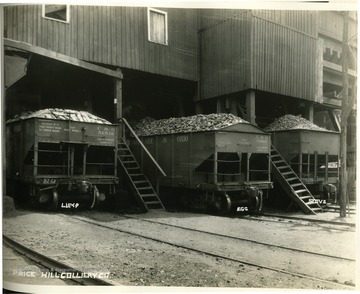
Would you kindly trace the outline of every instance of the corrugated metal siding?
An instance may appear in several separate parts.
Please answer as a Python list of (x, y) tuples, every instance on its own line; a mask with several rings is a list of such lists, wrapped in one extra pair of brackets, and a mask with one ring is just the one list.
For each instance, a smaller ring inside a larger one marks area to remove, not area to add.
[(213, 97), (240, 91), (239, 90), (250, 88), (250, 33), (251, 11), (223, 11), (210, 11), (204, 14), (204, 18), (202, 22), (202, 29), (200, 34), (202, 47), (201, 58), (201, 99)]
[(129, 68), (159, 74), (191, 80), (197, 80), (197, 11), (189, 9), (185, 10), (179, 9), (160, 9), (168, 12), (168, 34), (169, 42), (168, 46), (153, 43), (148, 41), (147, 20), (147, 8), (139, 7), (80, 6), (70, 6), (70, 23), (68, 24), (41, 18), (42, 9), (41, 5), (24, 5), (26, 6), (5, 7), (6, 38), (22, 41), (45, 48), (83, 60)]
[(315, 100), (315, 84), (316, 62), (316, 38), (310, 36), (275, 23), (269, 22), (262, 18), (253, 17), (251, 58), (252, 66), (251, 86), (252, 88), (274, 93), (311, 100)]

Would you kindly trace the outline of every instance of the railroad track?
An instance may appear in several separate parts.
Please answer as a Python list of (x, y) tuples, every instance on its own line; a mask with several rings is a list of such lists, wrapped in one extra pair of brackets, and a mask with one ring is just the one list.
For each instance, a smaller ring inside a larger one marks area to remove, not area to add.
[(59, 278), (65, 279), (70, 281), (77, 285), (96, 286), (109, 286), (114, 285), (107, 281), (97, 278), (93, 277), (89, 274), (76, 269), (42, 254), (29, 248), (7, 236), (3, 234), (3, 243), (7, 246), (19, 253), (25, 256), (41, 267), (50, 271), (48, 273)]
[(313, 220), (305, 218), (291, 217), (274, 215), (270, 214), (258, 214), (256, 215), (251, 215), (233, 216), (230, 218), (234, 218), (243, 219), (256, 221), (267, 222), (272, 222), (279, 223), (280, 221), (284, 221), (288, 220), (297, 225), (307, 227), (311, 225), (315, 226), (316, 225), (324, 229), (329, 229), (338, 231), (351, 232), (355, 232), (355, 224), (351, 223), (342, 223), (327, 221), (317, 220)]
[[(160, 236), (146, 235), (145, 229), (137, 232), (132, 229), (126, 229), (123, 223), (121, 228), (110, 226), (98, 221), (86, 219), (84, 217), (72, 216), (70, 217), (83, 222), (114, 231), (124, 233), (177, 247), (210, 256), (247, 265), (293, 276), (321, 282), (331, 285), (341, 286), (347, 289), (354, 289), (355, 286), (342, 282), (319, 278), (310, 274), (298, 272), (281, 268), (280, 266), (271, 266), (267, 264), (262, 264), (258, 262), (254, 262), (241, 258), (230, 256), (225, 252), (222, 253), (195, 247), (191, 245), (192, 244), (170, 241), (166, 238), (161, 238)], [(237, 237), (231, 237), (223, 235), (175, 225), (167, 224), (150, 220), (142, 219), (128, 216), (124, 216), (125, 219), (140, 221), (150, 223), (154, 225), (187, 231), (196, 233), (197, 235), (201, 234), (219, 238), (225, 238), (228, 240), (232, 240), (251, 243), (253, 248), (254, 245), (270, 247), (271, 249), (284, 250), (288, 252), (291, 251), (307, 255), (313, 257), (332, 259), (333, 262), (356, 264), (354, 259), (346, 258), (302, 250), (276, 245), (264, 243)], [(160, 228), (158, 232), (162, 232)]]
[(123, 217), (131, 219), (136, 219), (142, 221), (152, 223), (163, 225), (169, 227), (178, 228), (187, 230), (195, 232), (203, 233), (215, 236), (229, 238), (235, 240), (248, 242), (272, 247), (277, 248), (303, 253), (332, 258), (341, 260), (352, 261), (357, 261), (354, 259), (330, 255), (326, 254), (309, 251), (300, 249), (294, 248), (278, 245), (267, 243), (262, 242), (250, 239), (231, 236), (226, 235), (212, 232), (204, 231), (187, 227), (170, 224), (166, 224), (162, 222), (157, 222), (152, 220), (144, 219), (133, 217), (127, 215)]
[(355, 227), (356, 225), (355, 223), (351, 223), (339, 222), (325, 220), (317, 219), (311, 219), (303, 217), (293, 216), (278, 215), (269, 213), (255, 213), (253, 214), (267, 217), (271, 217), (287, 219), (293, 220), (306, 221), (316, 223), (325, 224), (329, 224), (338, 226), (342, 226)]

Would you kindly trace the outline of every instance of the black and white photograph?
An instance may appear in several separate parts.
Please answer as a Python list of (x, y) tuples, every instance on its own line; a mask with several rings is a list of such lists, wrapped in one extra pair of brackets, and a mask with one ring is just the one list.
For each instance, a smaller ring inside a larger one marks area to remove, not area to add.
[(297, 291), (336, 290), (357, 292), (360, 288), (357, 182), (357, 68), (358, 21), (357, 0), (331, 2), (327, 1), (266, 1), (255, 4), (248, 1), (120, 2), (0, 3), (1, 124), (2, 198), (2, 283), (5, 293), (108, 293)]

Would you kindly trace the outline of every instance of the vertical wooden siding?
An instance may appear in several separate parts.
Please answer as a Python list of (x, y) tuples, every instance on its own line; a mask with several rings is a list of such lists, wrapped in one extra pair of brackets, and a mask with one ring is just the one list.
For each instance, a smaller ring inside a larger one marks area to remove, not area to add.
[[(335, 11), (324, 11), (322, 12), (317, 12), (318, 28), (318, 33), (329, 37), (333, 39), (338, 41), (339, 43), (342, 42), (343, 37), (343, 16), (341, 12)], [(354, 36), (357, 32), (358, 28), (357, 22), (354, 18), (356, 13), (351, 13), (352, 17), (350, 17), (349, 22), (349, 38)], [(352, 45), (357, 46), (356, 37), (353, 41)]]
[(316, 56), (316, 38), (281, 25), (267, 21), (264, 18), (252, 17), (252, 48), (251, 65), (252, 69), (251, 84), (251, 88), (257, 89), (269, 92), (311, 100), (315, 100)]
[(26, 5), (22, 6), (5, 7), (6, 37), (12, 39), (21, 41), (45, 48), (83, 60), (117, 66), (191, 80), (197, 80), (197, 11), (189, 9), (185, 10), (177, 9), (161, 9), (168, 12), (168, 30), (169, 42), (168, 46), (154, 43), (148, 41), (147, 18), (147, 8), (141, 7), (80, 6), (70, 6), (70, 20), (68, 24), (42, 18), (41, 13), (42, 5)]
[(203, 49), (201, 53), (201, 98), (209, 98), (237, 92), (248, 89), (255, 89), (310, 100), (316, 99), (315, 91), (316, 55), (316, 26), (314, 13), (298, 12), (281, 12), (277, 13), (270, 11), (238, 11), (207, 11), (203, 13), (201, 39)]
[(279, 24), (305, 33), (314, 36), (317, 34), (316, 27), (316, 11), (298, 11), (276, 10), (253, 10), (253, 15), (259, 18), (261, 18), (278, 23)]
[(208, 98), (233, 93), (250, 87), (250, 67), (250, 19), (251, 11), (238, 11), (210, 11), (203, 15), (205, 18), (202, 23), (202, 28), (200, 31), (200, 36), (203, 49), (201, 53), (201, 98)]

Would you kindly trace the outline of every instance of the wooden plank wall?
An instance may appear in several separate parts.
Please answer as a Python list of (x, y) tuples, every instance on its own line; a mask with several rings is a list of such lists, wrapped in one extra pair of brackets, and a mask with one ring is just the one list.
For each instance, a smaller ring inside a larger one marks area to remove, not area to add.
[(201, 98), (204, 99), (238, 92), (249, 89), (256, 89), (268, 92), (310, 100), (315, 100), (316, 46), (317, 33), (315, 20), (316, 14), (312, 12), (296, 11), (261, 11), (225, 10), (211, 10), (202, 12), (201, 24), (202, 28), (201, 35), (202, 48), (201, 57)]
[[(338, 41), (338, 43), (341, 43), (343, 38), (343, 13), (336, 11), (325, 11), (321, 12), (317, 12), (318, 30), (319, 34), (329, 37), (334, 40)], [(355, 18), (357, 14), (354, 12), (350, 13), (349, 26), (349, 38), (353, 36), (357, 33), (357, 22)], [(356, 37), (353, 41), (352, 45), (357, 45)]]
[(265, 91), (314, 101), (316, 98), (315, 92), (316, 66), (316, 44), (317, 38), (305, 32), (302, 32), (284, 25), (279, 24), (254, 15), (252, 19), (251, 62), (251, 88)]
[(277, 23), (283, 26), (291, 28), (308, 34), (316, 37), (317, 32), (315, 20), (316, 16), (316, 11), (298, 11), (276, 10), (253, 10), (253, 16)]
[(250, 37), (251, 11), (239, 10), (206, 10), (201, 12), (202, 16), (200, 32), (200, 39), (202, 48), (201, 57), (201, 72), (200, 76), (201, 84), (201, 99), (209, 98), (232, 93), (250, 87), (250, 77), (249, 73), (250, 57)]
[(197, 11), (190, 9), (185, 10), (168, 8), (160, 9), (168, 12), (168, 46), (154, 43), (148, 41), (147, 20), (147, 7), (76, 6), (70, 6), (70, 20), (68, 24), (42, 18), (42, 5), (24, 5), (22, 6), (11, 6), (5, 8), (5, 33), (7, 38), (21, 41), (45, 48), (83, 60), (133, 69), (190, 80), (197, 80)]

